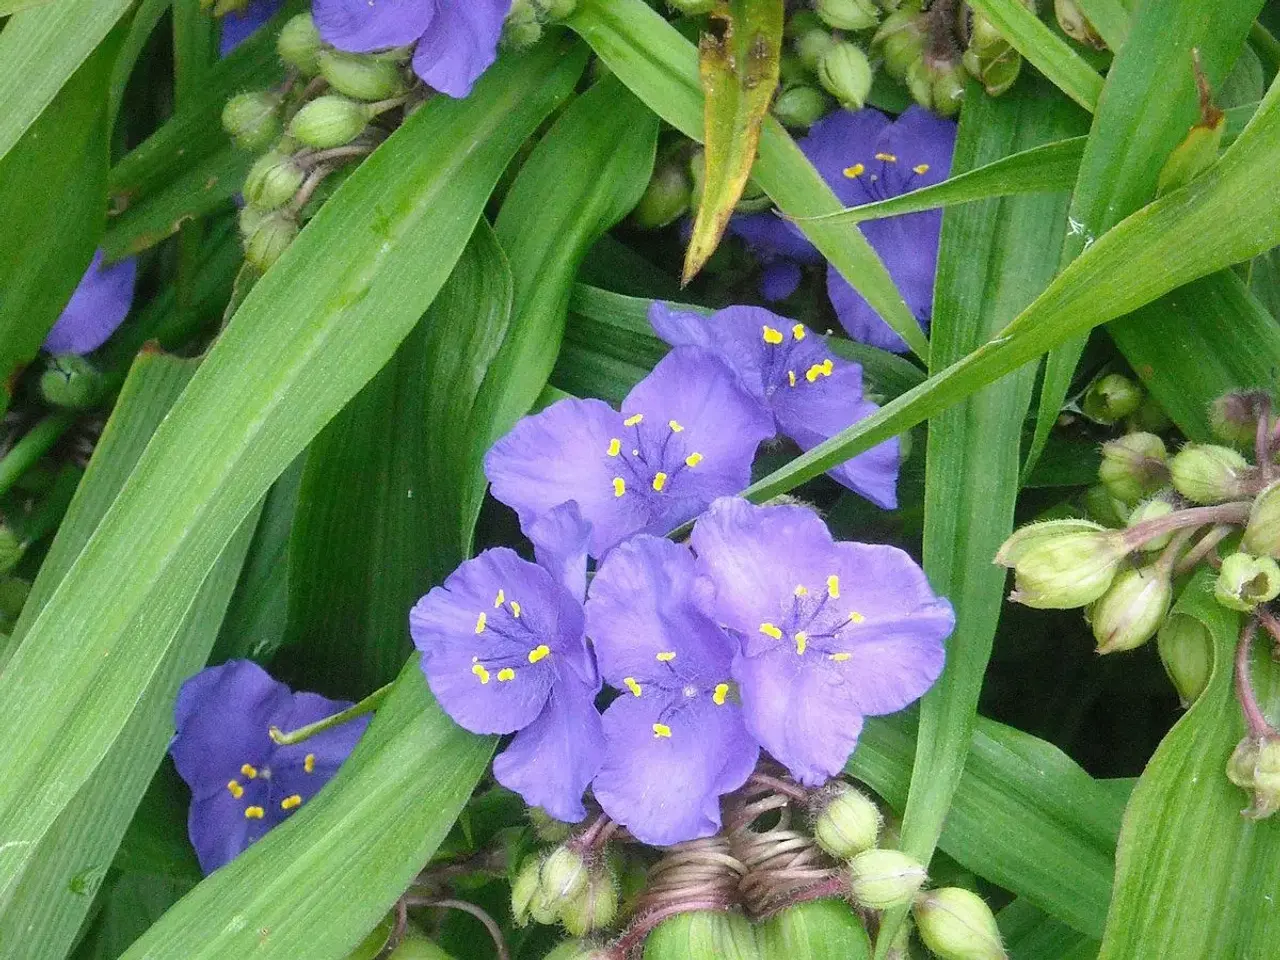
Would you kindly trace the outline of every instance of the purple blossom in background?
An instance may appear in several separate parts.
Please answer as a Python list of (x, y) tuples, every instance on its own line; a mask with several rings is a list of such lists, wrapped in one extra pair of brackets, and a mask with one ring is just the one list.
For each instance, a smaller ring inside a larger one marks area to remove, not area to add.
[(800, 782), (815, 787), (841, 772), (854, 748), (865, 716), (896, 712), (922, 696), (939, 676), (944, 662), (943, 640), (954, 630), (954, 615), (948, 600), (934, 595), (922, 570), (905, 552), (889, 546), (834, 541), (824, 523), (810, 510), (795, 506), (757, 507), (739, 498), (722, 498), (697, 522), (690, 540), (711, 589), (701, 599), (705, 609), (740, 638), (742, 649), (733, 662), (733, 676), (739, 684), (746, 724), (759, 743)]
[[(677, 310), (655, 301), (648, 315), (655, 332), (671, 346), (700, 346), (717, 354), (737, 375), (748, 392), (772, 410), (777, 430), (808, 450), (879, 409), (863, 398), (861, 366), (834, 356), (829, 350), (826, 338), (799, 324), (758, 307), (732, 306), (710, 316)], [(830, 471), (831, 477), (885, 509), (895, 509), (899, 454), (897, 438), (884, 442)]]
[(136, 262), (131, 258), (112, 264), (104, 264), (102, 251), (98, 250), (63, 311), (46, 338), (42, 348), (50, 354), (86, 354), (101, 346), (122, 323), (131, 308), (137, 272)]
[[(833, 112), (815, 124), (799, 146), (846, 207), (890, 198), (943, 181), (949, 174), (956, 132), (955, 122), (935, 116), (919, 106), (911, 106), (896, 121), (874, 109)], [(887, 268), (913, 315), (927, 328), (930, 321), (942, 212), (933, 210), (862, 222), (859, 226)], [(791, 294), (799, 280), (798, 263), (821, 263), (822, 257), (794, 225), (770, 212), (734, 217), (730, 228), (757, 252), (765, 266), (764, 293), (772, 299)], [(828, 296), (845, 330), (854, 339), (895, 352), (906, 351), (906, 344), (832, 266), (827, 267)]]
[(221, 867), (308, 801), (334, 776), (363, 733), (370, 718), (362, 717), (318, 734), (301, 743), (284, 747), (276, 745), (267, 732), (272, 725), (288, 732), (332, 715), (352, 705), (310, 693), (295, 693), (251, 661), (235, 660), (202, 671), (183, 683), (175, 707), (176, 734), (169, 748), (176, 766), (193, 793), (189, 814), (189, 836), (206, 875)]
[(674, 349), (629, 393), (619, 413), (601, 400), (563, 399), (535, 415), (523, 418), (485, 457), (485, 470), (495, 497), (515, 509), (526, 532), (539, 517), (568, 500), (575, 500), (591, 527), (589, 551), (596, 558), (627, 537), (640, 532), (663, 534), (696, 516), (717, 497), (739, 491), (749, 483), (751, 463), (759, 443), (774, 435), (771, 414), (741, 386), (737, 376), (709, 351), (693, 346)]
[(586, 607), (588, 626), (605, 680), (622, 692), (603, 716), (606, 745), (604, 763), (592, 787), (603, 810), (645, 844), (668, 845), (715, 834), (720, 828), (720, 797), (740, 787), (752, 773), (759, 751), (731, 694), (730, 669), (738, 644), (693, 603), (692, 595), (697, 577), (696, 562), (688, 547), (642, 534), (611, 550), (595, 576)]
[(221, 57), (225, 57), (268, 21), (280, 8), (283, 0), (250, 0), (244, 9), (226, 14), (221, 19), (221, 30), (219, 42), (219, 52)]
[(496, 780), (557, 819), (574, 823), (587, 815), (581, 797), (600, 765), (603, 748), (602, 725), (593, 700), (602, 685), (584, 635), (585, 542), (589, 530), (571, 501), (528, 527), (540, 563), (529, 563), (507, 548), (493, 548), (466, 562), (416, 604), (409, 615), (413, 643), (423, 654), (422, 669), (439, 704), (461, 727), (478, 734), (517, 734), (493, 765)]
[(476, 79), (494, 62), (505, 19), (513, 0), (313, 0), (312, 14), (322, 39), (338, 49), (359, 54), (417, 43), (413, 59), (413, 71), (428, 85), (454, 98), (467, 97)]

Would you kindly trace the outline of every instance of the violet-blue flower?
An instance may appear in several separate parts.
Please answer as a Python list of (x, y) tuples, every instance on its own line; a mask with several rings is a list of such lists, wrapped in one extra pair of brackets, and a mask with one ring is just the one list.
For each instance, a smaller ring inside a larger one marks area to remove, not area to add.
[(98, 250), (63, 311), (46, 337), (43, 349), (52, 354), (87, 354), (103, 344), (125, 319), (132, 305), (137, 270), (135, 261), (132, 257), (113, 264), (105, 264), (103, 252)]
[[(658, 301), (650, 308), (649, 319), (658, 336), (673, 346), (695, 345), (716, 353), (738, 376), (745, 389), (773, 412), (777, 430), (808, 450), (879, 409), (863, 397), (861, 366), (833, 355), (825, 338), (803, 325), (754, 306), (731, 306), (710, 316), (676, 310)], [(897, 506), (896, 487), (899, 464), (898, 440), (894, 437), (829, 471), (833, 478), (886, 510)]]
[(540, 516), (567, 500), (575, 500), (591, 525), (590, 554), (598, 558), (626, 537), (642, 532), (664, 534), (699, 514), (716, 497), (736, 492), (749, 483), (751, 463), (759, 443), (773, 435), (772, 415), (742, 387), (736, 375), (710, 351), (693, 346), (674, 349), (629, 393), (619, 413), (601, 400), (563, 399), (535, 415), (523, 418), (486, 456), (485, 469), (495, 497), (515, 509), (525, 530)]
[(503, 24), (513, 0), (313, 0), (313, 16), (322, 39), (342, 51), (364, 53), (417, 43), (413, 59), (413, 70), (427, 85), (456, 99), (468, 96), (475, 81), (495, 59)]
[(800, 782), (815, 787), (841, 772), (854, 748), (865, 716), (898, 711), (923, 695), (941, 673), (944, 660), (943, 642), (955, 625), (950, 602), (934, 594), (922, 570), (905, 552), (890, 546), (834, 541), (825, 524), (810, 510), (797, 506), (754, 506), (739, 498), (718, 499), (696, 525), (690, 540), (712, 590), (701, 600), (714, 617), (740, 639), (742, 648), (733, 665), (747, 725), (760, 744)]
[(517, 734), (494, 762), (495, 779), (556, 819), (574, 823), (587, 815), (581, 797), (599, 768), (603, 747), (600, 717), (593, 703), (601, 684), (584, 632), (585, 548), (588, 527), (570, 501), (526, 528), (540, 562), (531, 564), (506, 547), (490, 549), (463, 564), (415, 605), (409, 616), (413, 644), (423, 653), (421, 667), (439, 704), (461, 727), (478, 734)]
[(604, 678), (623, 693), (604, 713), (605, 759), (592, 789), (603, 810), (645, 844), (669, 845), (717, 833), (720, 826), (720, 797), (742, 786), (753, 770), (759, 753), (732, 694), (730, 670), (738, 644), (693, 602), (697, 568), (689, 548), (661, 538), (640, 534), (610, 551), (594, 578), (586, 607), (588, 627)]
[(284, 0), (250, 0), (242, 10), (230, 12), (221, 18), (221, 31), (219, 41), (219, 54), (224, 58), (267, 22), (279, 9)]
[[(955, 122), (938, 117), (915, 105), (895, 120), (870, 107), (854, 112), (839, 109), (816, 122), (799, 146), (846, 207), (887, 199), (943, 181), (949, 174), (956, 132)], [(859, 227), (884, 263), (913, 315), (927, 328), (930, 319), (941, 222), (941, 210), (933, 210), (862, 222)], [(765, 293), (789, 295), (799, 277), (794, 264), (821, 262), (821, 257), (794, 225), (768, 212), (735, 217), (730, 228), (751, 246), (766, 264)], [(906, 351), (906, 344), (834, 268), (828, 265), (827, 293), (843, 326), (852, 338), (895, 352)], [(781, 280), (791, 275), (790, 289)]]
[(183, 683), (175, 705), (176, 734), (169, 748), (178, 771), (193, 792), (187, 828), (203, 871), (207, 874), (224, 865), (311, 799), (335, 774), (365, 730), (369, 717), (362, 717), (324, 731), (292, 746), (278, 746), (267, 732), (273, 725), (288, 732), (335, 714), (352, 705), (307, 692), (294, 692), (249, 660), (234, 660), (200, 672)]

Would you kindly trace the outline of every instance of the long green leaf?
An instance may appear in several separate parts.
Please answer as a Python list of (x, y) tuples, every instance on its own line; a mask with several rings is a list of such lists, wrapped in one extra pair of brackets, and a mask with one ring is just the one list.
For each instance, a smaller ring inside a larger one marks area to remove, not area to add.
[(1100, 943), (1049, 916), (1020, 897), (1011, 902), (996, 915), (1007, 953), (1014, 960), (1096, 960)]

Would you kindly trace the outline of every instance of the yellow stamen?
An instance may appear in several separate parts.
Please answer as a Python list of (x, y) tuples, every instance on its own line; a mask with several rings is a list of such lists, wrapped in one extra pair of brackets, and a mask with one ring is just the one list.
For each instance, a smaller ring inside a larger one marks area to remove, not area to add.
[(621, 443), (619, 438), (612, 438), (609, 443), (607, 450), (607, 455), (611, 457), (615, 457), (619, 455), (621, 447)]
[(799, 631), (794, 636), (797, 652), (799, 655), (803, 655), (807, 648), (807, 643), (808, 637), (807, 633), (803, 631)]
[(314, 773), (316, 758), (313, 753), (308, 753), (304, 759), (304, 771), (309, 774)]
[(241, 774), (249, 779), (253, 779), (257, 777), (258, 773), (257, 769), (250, 764), (247, 763), (241, 766)]
[(896, 163), (897, 159), (896, 155), (888, 153), (875, 153), (875, 159), (885, 162), (892, 163)]
[(840, 595), (839, 590), (839, 580), (838, 576), (833, 574), (827, 578), (827, 590), (828, 594), (831, 599), (838, 599)]
[(773, 345), (777, 345), (782, 343), (784, 338), (782, 332), (767, 325), (763, 325), (762, 334), (764, 342)]
[(624, 420), (624, 425), (630, 427), (638, 425), (643, 421), (644, 415), (641, 413), (637, 413)]
[(805, 376), (807, 381), (811, 383), (815, 382), (819, 376), (830, 376), (833, 371), (833, 364), (832, 360), (828, 358), (821, 363), (812, 365), (806, 372)]
[(511, 601), (510, 606), (513, 618), (519, 618), (521, 614), (521, 606), (519, 602), (515, 601)]
[(656, 659), (661, 662), (670, 662), (676, 658), (676, 653), (673, 651), (663, 651), (656, 654)]
[(516, 675), (514, 669), (509, 667), (498, 670), (497, 679), (501, 682), (508, 682), (514, 680)]
[(661, 738), (671, 738), (671, 730), (669, 726), (661, 723), (654, 723), (652, 727), (655, 736)]
[(673, 419), (669, 421), (669, 426), (672, 432), (677, 433), (682, 432), (685, 428), (677, 421)]
[(851, 655), (852, 654), (845, 652), (834, 653), (829, 655), (829, 659), (836, 662), (844, 662), (850, 659)]
[(287, 811), (295, 808), (301, 805), (302, 799), (300, 795), (295, 794), (283, 799), (280, 804), (282, 809)]
[(640, 697), (642, 692), (640, 684), (636, 681), (634, 677), (625, 677), (623, 681), (624, 684), (631, 693), (636, 697)]
[(849, 178), (855, 178), (859, 176), (866, 170), (862, 163), (855, 163), (855, 164), (844, 169), (843, 174)]
[(775, 640), (781, 639), (782, 635), (782, 631), (775, 625), (766, 621), (760, 625), (759, 632)]
[(795, 597), (800, 597), (807, 596), (808, 592), (807, 588), (803, 584), (795, 586), (794, 593)]
[(730, 686), (726, 683), (719, 683), (714, 689), (712, 697), (713, 701), (716, 705), (724, 705)]
[(924, 175), (930, 168), (929, 164), (923, 163), (912, 168), (914, 173), (918, 175)]
[(797, 382), (795, 371), (789, 369), (788, 374), (788, 378), (790, 387), (795, 387)]
[(227, 787), (228, 790), (234, 799), (240, 799), (244, 793), (244, 788), (234, 779), (228, 782)]
[(550, 655), (551, 652), (548, 646), (544, 644), (540, 644), (531, 651), (528, 655), (528, 659), (531, 664), (535, 664)]
[(500, 608), (505, 601), (505, 594), (503, 589), (499, 589), (493, 605), (495, 609)]
[(799, 341), (803, 340), (807, 332), (803, 324), (797, 322), (792, 329), (792, 333), (795, 340)]
[(477, 663), (472, 666), (472, 674), (479, 678), (482, 684), (488, 684), (490, 680), (490, 675), (486, 668), (482, 665)]
[(487, 617), (486, 613), (482, 611), (478, 616), (475, 628), (474, 633), (478, 635), (483, 633), (487, 621)]
[(855, 624), (860, 624), (864, 622), (866, 618), (861, 614), (855, 611), (850, 613), (848, 621)]
[(261, 819), (264, 817), (265, 813), (264, 809), (260, 806), (248, 806), (243, 813), (246, 819)]
[(697, 452), (693, 452), (685, 458), (686, 465), (690, 467), (696, 467), (703, 459), (703, 455)]
[(612, 482), (615, 497), (622, 497), (625, 492), (625, 482), (623, 478), (619, 477), (615, 477)]
[(658, 492), (662, 491), (669, 476), (664, 472), (659, 471), (655, 475), (652, 482), (653, 489)]

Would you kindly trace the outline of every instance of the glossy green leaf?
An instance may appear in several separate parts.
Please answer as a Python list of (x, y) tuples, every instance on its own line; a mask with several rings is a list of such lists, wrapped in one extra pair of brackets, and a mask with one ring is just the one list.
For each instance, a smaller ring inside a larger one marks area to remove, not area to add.
[[(668, 122), (695, 140), (703, 140), (703, 100), (698, 80), (696, 49), (670, 24), (641, 0), (584, 0), (567, 24), (585, 38), (602, 61), (646, 104)], [(920, 357), (927, 358), (928, 341), (894, 285), (882, 262), (856, 227), (811, 221), (802, 223), (801, 229), (830, 263), (853, 285)], [(808, 217), (839, 211), (841, 204), (781, 125), (770, 116), (762, 129), (758, 156), (752, 177), (785, 215)]]
[[(1213, 572), (1205, 569), (1183, 592), (1176, 611), (1199, 620), (1214, 636), (1214, 669), (1206, 690), (1161, 743), (1137, 785), (1127, 809), (1117, 855), (1116, 889), (1099, 960), (1126, 960), (1138, 956), (1157, 956), (1165, 960), (1198, 960), (1209, 957), (1265, 957), (1280, 943), (1280, 916), (1274, 905), (1280, 886), (1280, 821), (1253, 821), (1240, 815), (1249, 798), (1225, 778), (1227, 760), (1246, 731), (1233, 690), (1233, 661), (1241, 617), (1217, 604), (1212, 595)], [(1252, 670), (1260, 704), (1274, 722), (1280, 712), (1280, 671), (1262, 641), (1254, 651)]]

